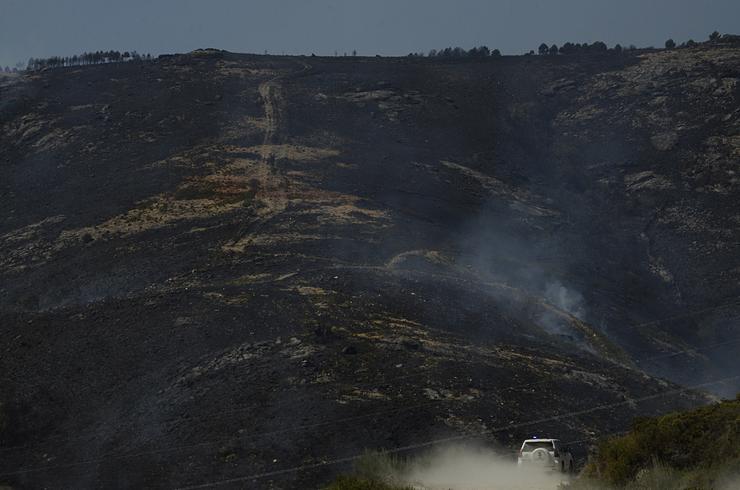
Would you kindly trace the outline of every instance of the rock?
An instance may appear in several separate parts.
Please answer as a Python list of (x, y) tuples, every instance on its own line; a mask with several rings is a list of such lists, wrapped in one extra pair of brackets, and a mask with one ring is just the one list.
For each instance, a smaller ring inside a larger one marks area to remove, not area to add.
[(661, 190), (672, 189), (675, 187), (669, 179), (652, 171), (644, 171), (633, 174), (625, 175), (624, 180), (626, 187), (628, 191), (647, 190)]
[(666, 151), (670, 150), (675, 147), (678, 140), (678, 134), (672, 130), (667, 132), (659, 133), (654, 135), (650, 138), (650, 142), (655, 149), (662, 151)]
[(429, 388), (424, 388), (424, 393), (427, 398), (431, 400), (438, 400), (442, 399), (442, 397), (439, 393), (439, 392), (433, 389)]
[(421, 344), (413, 340), (408, 339), (404, 339), (403, 341), (402, 339), (401, 345), (408, 350), (417, 351), (421, 349)]

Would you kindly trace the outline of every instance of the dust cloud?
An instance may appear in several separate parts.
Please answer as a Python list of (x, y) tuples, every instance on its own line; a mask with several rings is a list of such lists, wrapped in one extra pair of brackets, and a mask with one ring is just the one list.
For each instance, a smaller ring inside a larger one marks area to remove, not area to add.
[[(721, 480), (716, 490), (735, 490), (740, 489), (740, 474), (733, 477), (729, 477)], [(740, 470), (737, 471), (740, 472)]]
[(534, 466), (518, 467), (515, 459), (510, 456), (503, 456), (489, 449), (467, 445), (456, 445), (437, 449), (418, 459), (411, 462), (399, 479), (403, 483), (417, 489), (434, 490), (557, 490), (561, 483), (568, 481), (568, 477), (555, 471)]

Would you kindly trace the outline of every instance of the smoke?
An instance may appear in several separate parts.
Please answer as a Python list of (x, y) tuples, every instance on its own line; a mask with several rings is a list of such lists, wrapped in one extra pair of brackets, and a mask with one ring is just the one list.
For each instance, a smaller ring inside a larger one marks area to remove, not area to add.
[(559, 309), (568, 313), (581, 320), (585, 320), (585, 306), (583, 296), (577, 291), (568, 288), (558, 281), (550, 283), (545, 287), (544, 296), (548, 302)]
[[(613, 490), (617, 488), (607, 483), (587, 478), (577, 478), (546, 467), (534, 465), (518, 466), (514, 457), (474, 443), (441, 446), (410, 459), (400, 459), (387, 453), (366, 453), (356, 466), (357, 474), (373, 481), (381, 481), (397, 486), (419, 490)], [(710, 488), (716, 490), (732, 490), (740, 488), (740, 473), (731, 463), (709, 471), (698, 470), (692, 471), (679, 470), (659, 463), (656, 463), (639, 471), (637, 475), (620, 488), (627, 490), (648, 490), (682, 488)]]
[[(585, 302), (583, 296), (576, 290), (566, 287), (560, 281), (556, 280), (546, 284), (542, 293), (543, 299), (548, 303), (558, 309), (573, 316), (578, 319), (584, 321), (586, 316)], [(568, 320), (552, 311), (544, 310), (537, 320), (538, 325), (549, 333), (555, 335), (566, 337), (572, 340), (582, 340), (580, 333), (574, 332)], [(582, 342), (578, 342), (579, 346), (588, 350), (592, 350), (589, 346)]]
[(740, 475), (736, 475), (736, 476), (723, 479), (720, 481), (717, 487), (717, 490), (736, 490), (740, 488)]
[(398, 478), (399, 483), (426, 490), (519, 490), (556, 490), (562, 482), (567, 481), (567, 476), (551, 470), (537, 467), (518, 467), (516, 461), (511, 457), (503, 456), (487, 448), (470, 445), (453, 445), (434, 450), (410, 462)]
[[(542, 301), (558, 310), (585, 322), (588, 316), (587, 303), (583, 295), (572, 284), (568, 284), (565, 278), (571, 268), (571, 258), (561, 252), (562, 246), (553, 238), (542, 239), (517, 235), (514, 230), (508, 230), (495, 226), (495, 216), (484, 211), (481, 216), (466, 229), (461, 245), (462, 255), (479, 278), (488, 282), (500, 283), (517, 289), (537, 301)], [(531, 312), (522, 311), (523, 318), (534, 322), (548, 333), (570, 339), (578, 347), (590, 350), (590, 346), (581, 341), (581, 334), (573, 329), (567, 316), (548, 308), (536, 308), (537, 313), (527, 318)], [(519, 306), (525, 311), (527, 307), (526, 301)], [(513, 305), (506, 298), (505, 304)]]

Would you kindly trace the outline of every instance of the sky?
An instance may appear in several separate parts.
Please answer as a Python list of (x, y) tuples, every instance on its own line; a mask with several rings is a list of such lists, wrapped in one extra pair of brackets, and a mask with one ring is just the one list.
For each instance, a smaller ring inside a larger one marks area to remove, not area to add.
[(131, 50), (154, 54), (184, 52), (203, 47), (213, 47), (236, 52), (333, 55), (355, 50), (362, 55), (400, 55), (449, 46), (471, 47), (484, 44), (508, 54), (519, 54), (537, 48), (540, 43), (589, 42), (600, 40), (612, 45), (662, 46), (669, 37), (681, 42), (690, 39), (705, 40), (711, 31), (740, 34), (740, 0), (369, 0), (57, 0), (0, 0), (0, 66), (13, 65), (30, 57), (44, 57), (100, 50)]

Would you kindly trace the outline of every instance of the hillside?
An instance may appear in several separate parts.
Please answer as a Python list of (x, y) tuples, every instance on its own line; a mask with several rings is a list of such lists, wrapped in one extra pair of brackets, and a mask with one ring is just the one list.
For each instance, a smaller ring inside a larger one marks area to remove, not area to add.
[(416, 446), (462, 434), (512, 447), (533, 433), (552, 433), (569, 442), (625, 430), (634, 415), (653, 415), (706, 402), (709, 396), (680, 387), (693, 386), (724, 396), (738, 391), (740, 240), (737, 163), (740, 156), (740, 48), (717, 41), (688, 49), (638, 52), (621, 56), (533, 56), (472, 59), (265, 57), (205, 50), (153, 60), (32, 72), (0, 83), (0, 334), (0, 396), (5, 424), (0, 437), (0, 482), (23, 487), (172, 487), (260, 475), (239, 485), (281, 488), (314, 487), (342, 471), (341, 464), (323, 464), (371, 449)]

